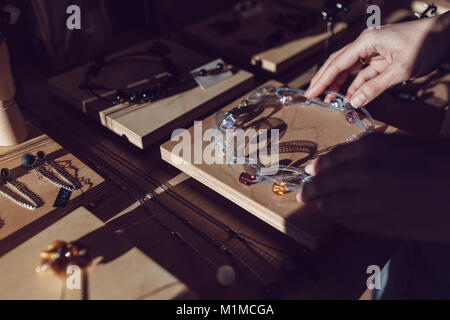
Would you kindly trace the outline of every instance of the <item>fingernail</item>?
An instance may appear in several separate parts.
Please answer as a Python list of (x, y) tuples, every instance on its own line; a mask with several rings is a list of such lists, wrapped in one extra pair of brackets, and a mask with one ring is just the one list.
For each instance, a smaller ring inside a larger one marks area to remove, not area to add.
[(305, 172), (311, 175), (315, 175), (315, 167), (317, 160), (318, 159), (314, 159), (314, 160), (310, 162), (306, 167), (305, 165)]
[(313, 93), (314, 86), (310, 85), (310, 87), (306, 90), (305, 95), (305, 96), (309, 98), (311, 94), (312, 91)]
[(357, 93), (355, 96), (354, 94), (351, 100), (351, 105), (356, 108), (363, 106), (367, 101), (367, 99), (363, 93)]

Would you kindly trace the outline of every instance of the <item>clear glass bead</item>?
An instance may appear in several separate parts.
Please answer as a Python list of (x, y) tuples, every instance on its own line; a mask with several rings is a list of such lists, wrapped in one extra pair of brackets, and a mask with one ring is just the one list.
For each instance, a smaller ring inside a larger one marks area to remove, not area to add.
[(230, 129), (234, 127), (236, 123), (236, 119), (234, 115), (232, 113), (228, 112), (226, 112), (222, 120), (222, 127), (226, 129)]

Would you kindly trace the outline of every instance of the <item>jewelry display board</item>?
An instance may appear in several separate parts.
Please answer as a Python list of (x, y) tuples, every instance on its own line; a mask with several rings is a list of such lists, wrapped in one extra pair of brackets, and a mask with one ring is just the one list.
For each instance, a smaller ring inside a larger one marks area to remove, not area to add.
[[(321, 18), (321, 11), (324, 6), (324, 1), (309, 1), (306, 8), (280, 1), (249, 1), (262, 8), (248, 17), (235, 8), (226, 11), (189, 26), (185, 28), (184, 33), (200, 46), (205, 46), (217, 52), (225, 52), (232, 58), (245, 63), (254, 65), (273, 73), (279, 73), (305, 58), (323, 49), (324, 43), (332, 35), (327, 30), (327, 22)], [(333, 32), (335, 36), (340, 35), (347, 28), (349, 23), (365, 14), (365, 5), (360, 1), (354, 1), (348, 13), (342, 13), (346, 20), (338, 20), (334, 23)]]
[(35, 154), (39, 151), (45, 152), (47, 158), (64, 170), (66, 174), (72, 176), (74, 180), (80, 188), (73, 191), (67, 206), (74, 204), (86, 199), (89, 193), (104, 181), (104, 179), (48, 136), (40, 131), (29, 123), (27, 124), (30, 134), (28, 140), (18, 145), (11, 147), (0, 147), (0, 167), (9, 169), (10, 173), (9, 180), (20, 184), (29, 190), (26, 194), (31, 194), (33, 199), (40, 205), (32, 211), (14, 203), (9, 199), (0, 194), (0, 243), (20, 232), (22, 229), (47, 215), (61, 211), (61, 208), (54, 208), (53, 206), (59, 192), (60, 188), (56, 186), (43, 177), (37, 174), (36, 170), (24, 168), (20, 160), (25, 153)]
[[(275, 228), (298, 241), (311, 250), (317, 250), (320, 243), (320, 237), (329, 231), (331, 226), (330, 222), (317, 215), (315, 209), (311, 206), (305, 206), (296, 201), (296, 192), (287, 193), (282, 196), (274, 194), (271, 187), (264, 183), (253, 184), (249, 186), (239, 182), (237, 175), (231, 170), (227, 164), (196, 164), (192, 161), (184, 161), (178, 154), (180, 141), (171, 140), (161, 145), (161, 158), (219, 193)], [(274, 110), (267, 110), (257, 117), (264, 124), (274, 128), (280, 128), (280, 144), (284, 142), (304, 147), (301, 151), (280, 153), (280, 163), (293, 165), (304, 159), (302, 166), (306, 164), (318, 154), (322, 154), (337, 144), (344, 143), (347, 138), (360, 132), (360, 128), (354, 126), (342, 119), (342, 115), (338, 112), (324, 111), (314, 107), (300, 107), (289, 106)], [(208, 129), (215, 128), (215, 115), (211, 115), (202, 122), (202, 133)], [(394, 128), (375, 122), (376, 130), (386, 132), (395, 132)], [(245, 96), (221, 110), (227, 111), (232, 109), (238, 105)], [(191, 135), (191, 150), (195, 150), (194, 141), (194, 129), (192, 126), (188, 131)], [(271, 86), (280, 87), (281, 83), (274, 81), (269, 81), (260, 87)], [(208, 142), (203, 141), (202, 149), (203, 151)], [(178, 150), (177, 154), (172, 152), (175, 146)]]
[[(101, 221), (82, 206), (2, 257), (0, 261), (0, 299), (100, 299), (172, 299), (178, 297), (193, 297), (185, 285), (146, 255), (123, 238), (116, 234)], [(78, 241), (89, 248), (90, 255), (93, 259), (91, 264), (83, 274), (80, 289), (75, 288), (69, 289), (66, 285), (66, 280), (53, 275), (45, 276), (39, 275), (35, 269), (39, 263), (41, 251), (46, 250), (48, 245), (56, 240), (67, 241)]]
[[(100, 99), (90, 91), (80, 87), (91, 64), (77, 68), (50, 79), (51, 86), (57, 95), (70, 102), (113, 132), (125, 138), (131, 143), (142, 149), (169, 134), (173, 130), (202, 115), (218, 105), (224, 103), (250, 89), (253, 81), (253, 75), (245, 70), (235, 69), (232, 76), (205, 89), (197, 85), (189, 72), (214, 60), (213, 58), (200, 54), (167, 40), (147, 42), (110, 56), (109, 59), (137, 52), (145, 52), (139, 58), (145, 55), (145, 59), (171, 59), (184, 80), (182, 87), (176, 89), (174, 93), (152, 102), (130, 104), (126, 103), (114, 104), (103, 99), (113, 99), (118, 94), (114, 91), (99, 91)], [(151, 81), (150, 77), (154, 77), (167, 71), (161, 63), (128, 61), (109, 66), (96, 77), (95, 81), (105, 86), (119, 88), (130, 88), (139, 90)]]

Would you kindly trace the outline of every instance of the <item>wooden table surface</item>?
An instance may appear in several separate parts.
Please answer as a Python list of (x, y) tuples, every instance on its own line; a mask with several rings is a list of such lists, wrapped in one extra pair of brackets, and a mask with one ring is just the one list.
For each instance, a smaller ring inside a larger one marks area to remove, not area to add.
[[(150, 258), (183, 283), (200, 298), (263, 298), (267, 297), (304, 299), (319, 298), (358, 299), (366, 288), (367, 267), (374, 264), (382, 266), (396, 250), (398, 241), (371, 236), (354, 234), (338, 228), (330, 237), (330, 241), (317, 253), (313, 254), (296, 242), (267, 225), (230, 201), (161, 160), (159, 146), (167, 137), (145, 150), (135, 148), (51, 94), (41, 76), (25, 65), (17, 72), (23, 84), (24, 90), (18, 100), (27, 119), (55, 140), (84, 163), (105, 178), (104, 189), (85, 206), (87, 210), (128, 243)], [(230, 286), (221, 286), (216, 280), (217, 269), (223, 265), (232, 265), (236, 272), (236, 281)], [(399, 114), (380, 112), (383, 122), (390, 124), (390, 118), (404, 117), (403, 110), (399, 110)], [(423, 114), (415, 113), (411, 123), (418, 124), (430, 115), (423, 110)], [(437, 119), (428, 123), (428, 132), (433, 132), (441, 125)], [(298, 70), (306, 70), (311, 66), (310, 60), (298, 65)], [(422, 133), (421, 126), (407, 128), (411, 133)], [(223, 246), (219, 247), (211, 244), (211, 237)], [(374, 109), (387, 107), (374, 105), (368, 107)], [(215, 111), (225, 106), (218, 105)], [(403, 130), (401, 125), (393, 124)], [(180, 235), (185, 242), (180, 241)]]

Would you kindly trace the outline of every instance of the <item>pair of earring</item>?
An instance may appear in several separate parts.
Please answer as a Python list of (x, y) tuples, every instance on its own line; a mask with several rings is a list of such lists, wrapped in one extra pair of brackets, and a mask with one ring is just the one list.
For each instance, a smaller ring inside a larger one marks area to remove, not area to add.
[[(45, 153), (42, 151), (38, 151), (35, 155), (28, 153), (24, 154), (21, 159), (23, 166), (29, 169), (34, 169), (39, 177), (43, 177), (50, 182), (59, 187), (66, 190), (71, 192), (75, 190), (79, 189), (79, 185), (75, 182), (73, 178), (63, 171), (54, 163), (52, 161), (47, 159)], [(43, 170), (44, 165), (48, 167), (55, 172), (64, 180), (69, 184), (65, 184), (62, 180), (51, 174), (51, 172), (47, 170)]]
[(6, 168), (1, 168), (1, 177), (4, 181), (5, 185), (10, 188), (5, 188), (3, 185), (0, 189), (0, 193), (18, 205), (23, 207), (29, 210), (34, 210), (40, 205), (26, 193), (22, 190), (20, 186), (10, 181), (9, 180), (10, 174), (10, 170)]
[[(49, 160), (47, 160), (44, 152), (38, 151), (35, 155), (28, 153), (24, 154), (21, 159), (22, 164), (28, 169), (34, 169), (39, 177), (43, 177), (50, 182), (57, 186), (70, 192), (71, 192), (80, 188), (79, 184), (75, 182), (75, 180), (59, 168), (56, 164)], [(25, 187), (9, 180), (10, 176), (10, 170), (6, 168), (2, 168), (0, 174), (4, 184), (0, 188), (0, 194), (1, 194), (18, 205), (30, 210), (34, 210), (39, 207), (39, 203), (24, 191)], [(61, 178), (59, 178), (50, 172), (52, 170), (56, 172)], [(48, 166), (51, 170), (43, 170), (44, 166)], [(68, 184), (63, 183), (64, 179)]]

